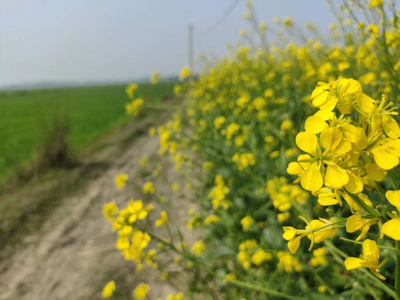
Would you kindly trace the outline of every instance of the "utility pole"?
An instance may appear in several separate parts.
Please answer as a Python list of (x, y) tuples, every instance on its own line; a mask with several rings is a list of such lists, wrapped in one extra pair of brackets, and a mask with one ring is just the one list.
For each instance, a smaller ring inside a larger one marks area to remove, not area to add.
[(192, 74), (194, 73), (194, 55), (193, 38), (193, 25), (189, 25), (188, 36), (188, 52), (189, 68)]

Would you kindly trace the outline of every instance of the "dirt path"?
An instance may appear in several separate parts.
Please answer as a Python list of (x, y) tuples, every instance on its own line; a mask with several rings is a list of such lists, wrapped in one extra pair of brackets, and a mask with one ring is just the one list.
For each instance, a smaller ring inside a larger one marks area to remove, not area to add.
[[(114, 279), (132, 290), (142, 277), (134, 274), (134, 264), (124, 261), (120, 253), (114, 248), (115, 242), (115, 233), (111, 231), (111, 225), (105, 221), (102, 215), (102, 206), (109, 201), (114, 201), (121, 206), (129, 199), (134, 197), (132, 188), (127, 188), (120, 191), (116, 190), (113, 180), (115, 175), (122, 172), (127, 172), (132, 180), (140, 170), (139, 159), (143, 156), (155, 156), (158, 149), (158, 139), (145, 134), (138, 137), (121, 152), (112, 144), (119, 141), (110, 142), (109, 146), (101, 152), (97, 160), (109, 163), (109, 167), (73, 196), (62, 200), (60, 205), (46, 221), (38, 232), (25, 238), (23, 245), (16, 248), (15, 253), (2, 265), (0, 277), (0, 299), (4, 300), (25, 299), (35, 300), (78, 299), (100, 299), (102, 287), (110, 280)], [(153, 279), (152, 288), (152, 298), (168, 295), (172, 288)], [(183, 201), (177, 207), (175, 220), (184, 227), (187, 218), (186, 213), (191, 204)], [(148, 274), (144, 275), (148, 281)]]

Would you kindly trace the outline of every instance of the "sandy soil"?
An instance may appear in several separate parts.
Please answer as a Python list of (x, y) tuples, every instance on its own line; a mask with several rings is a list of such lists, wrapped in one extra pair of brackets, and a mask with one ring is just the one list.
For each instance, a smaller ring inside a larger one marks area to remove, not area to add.
[[(129, 198), (135, 198), (135, 189), (130, 187), (117, 192), (113, 180), (115, 175), (122, 172), (128, 173), (130, 180), (135, 179), (140, 170), (139, 159), (143, 156), (155, 156), (158, 149), (158, 138), (144, 134), (133, 140), (122, 152), (116, 145), (119, 141), (118, 137), (113, 137), (106, 148), (98, 154), (96, 160), (109, 163), (109, 167), (76, 193), (73, 197), (65, 198), (43, 225), (38, 232), (26, 237), (21, 245), (16, 248), (13, 255), (6, 261), (2, 262), (0, 278), (0, 299), (4, 300), (25, 299), (35, 300), (78, 299), (101, 299), (101, 291), (105, 283), (113, 279), (132, 291), (136, 284), (142, 281), (149, 282), (152, 289), (151, 300), (161, 296), (165, 296), (174, 289), (167, 284), (158, 281), (157, 276), (152, 276), (147, 272), (138, 275), (134, 274), (135, 267), (133, 263), (125, 261), (115, 247), (115, 233), (111, 231), (111, 224), (105, 221), (102, 215), (102, 206), (109, 201), (114, 201), (120, 205), (124, 205)], [(187, 209), (194, 206), (185, 199), (176, 199), (174, 205), (174, 221), (184, 228), (187, 220)], [(168, 169), (164, 171), (170, 181), (173, 173), (171, 164), (166, 164)], [(169, 197), (170, 189), (164, 188), (164, 196)], [(170, 183), (165, 183), (166, 188)]]

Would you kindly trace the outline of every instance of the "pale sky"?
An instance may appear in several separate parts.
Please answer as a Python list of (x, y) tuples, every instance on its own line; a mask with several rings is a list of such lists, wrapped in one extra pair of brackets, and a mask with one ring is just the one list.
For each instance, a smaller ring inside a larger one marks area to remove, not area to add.
[[(0, 0), (0, 87), (16, 84), (30, 84), (40, 82), (72, 82), (119, 81), (123, 82), (150, 76), (151, 72), (157, 70), (163, 76), (177, 75), (182, 67), (188, 64), (188, 25), (193, 23), (195, 30), (195, 54), (212, 51), (218, 55), (226, 53), (225, 44), (229, 42), (233, 43), (239, 39), (238, 31), (242, 28), (246, 28), (246, 22), (241, 18), (245, 10), (245, 0), (241, 1), (223, 22), (211, 33), (200, 37), (197, 33), (205, 30), (215, 23), (235, 0), (40, 0)], [(307, 21), (313, 22), (326, 32), (329, 24), (335, 20), (324, 0), (253, 0), (259, 20), (271, 24), (274, 16), (282, 17), (289, 16), (298, 24), (303, 24)]]

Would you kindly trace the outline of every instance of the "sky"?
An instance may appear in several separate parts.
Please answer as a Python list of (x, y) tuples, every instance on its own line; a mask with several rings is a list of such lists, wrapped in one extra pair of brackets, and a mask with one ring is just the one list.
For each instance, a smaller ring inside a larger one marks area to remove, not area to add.
[[(153, 71), (158, 71), (162, 77), (177, 75), (182, 67), (188, 64), (188, 24), (194, 25), (194, 43), (195, 57), (201, 52), (212, 52), (219, 56), (227, 52), (224, 45), (228, 42), (233, 43), (239, 39), (238, 31), (246, 26), (246, 22), (241, 18), (245, 10), (245, 0), (241, 0), (219, 26), (206, 35), (198, 35), (211, 27), (227, 10), (235, 0), (34, 0), (0, 0), (0, 88), (15, 85), (27, 85), (46, 82), (63, 83), (125, 82), (149, 77)], [(270, 24), (275, 16), (283, 17), (290, 16), (298, 24), (303, 24), (307, 21), (313, 22), (324, 31), (334, 19), (327, 4), (322, 0), (253, 0), (258, 19)]]

